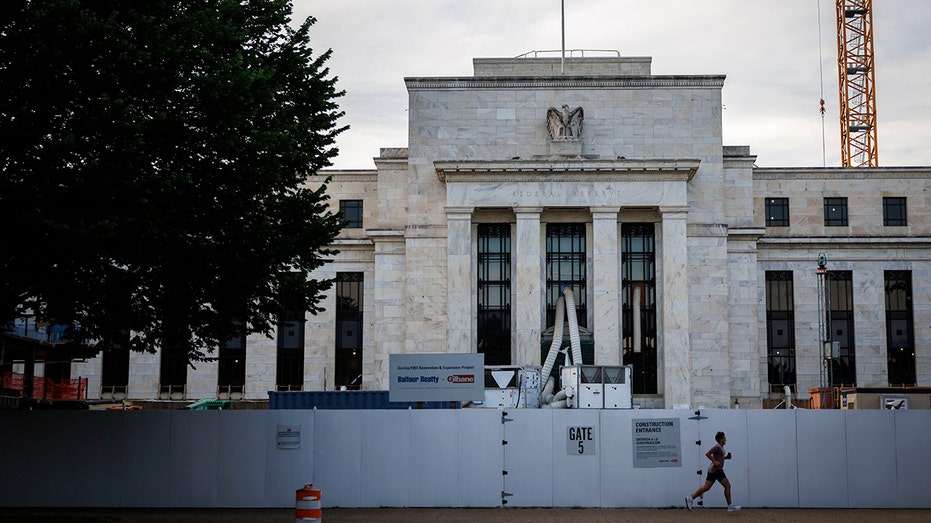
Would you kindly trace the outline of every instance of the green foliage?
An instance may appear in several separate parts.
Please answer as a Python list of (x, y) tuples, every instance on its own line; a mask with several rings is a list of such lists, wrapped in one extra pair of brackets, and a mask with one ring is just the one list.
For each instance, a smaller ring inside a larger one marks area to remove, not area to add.
[(319, 311), (321, 295), (332, 283), (307, 277), (333, 253), (326, 249), (340, 229), (339, 217), (327, 210), (325, 186), (312, 190), (303, 186), (306, 175), (331, 164), (340, 111), (334, 100), (342, 95), (325, 65), (331, 51), (313, 57), (310, 42), (311, 17), (296, 29), (290, 27), (291, 3), (285, 0), (147, 0), (143, 1), (24, 0), (5, 2), (0, 14), (0, 220), (6, 231), (0, 262), (0, 320), (6, 321), (31, 308), (42, 320), (79, 324), (88, 338), (150, 351), (167, 344), (183, 347), (195, 361), (241, 330), (269, 333), (279, 317), (295, 310)]

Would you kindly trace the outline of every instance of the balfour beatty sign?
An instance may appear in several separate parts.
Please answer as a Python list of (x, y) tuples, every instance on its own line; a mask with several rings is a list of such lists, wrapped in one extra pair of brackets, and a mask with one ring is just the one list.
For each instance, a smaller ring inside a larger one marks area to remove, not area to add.
[(484, 401), (484, 354), (389, 354), (389, 401), (396, 402), (425, 401)]

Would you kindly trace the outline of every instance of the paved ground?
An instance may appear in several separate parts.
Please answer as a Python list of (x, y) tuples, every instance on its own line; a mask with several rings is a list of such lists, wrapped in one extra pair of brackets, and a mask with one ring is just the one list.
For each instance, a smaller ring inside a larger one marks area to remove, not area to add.
[[(728, 521), (746, 523), (872, 523), (878, 521), (885, 523), (931, 522), (931, 510), (849, 509), (760, 509), (748, 508), (736, 513), (728, 513), (723, 509), (711, 508), (688, 511), (684, 509), (598, 509), (485, 508), (463, 509), (409, 508), (378, 508), (373, 509), (324, 509), (322, 519), (327, 523), (377, 522), (382, 523), (486, 523), (502, 522), (513, 523), (563, 523), (569, 521), (576, 523), (657, 522), (699, 522)], [(0, 509), (0, 523), (145, 523), (166, 522), (219, 523), (281, 523), (294, 521), (294, 509), (120, 509)]]

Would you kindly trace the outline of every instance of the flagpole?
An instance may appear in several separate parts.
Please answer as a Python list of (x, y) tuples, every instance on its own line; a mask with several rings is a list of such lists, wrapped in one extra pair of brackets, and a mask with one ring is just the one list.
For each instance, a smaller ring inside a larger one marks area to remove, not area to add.
[(564, 6), (565, 0), (561, 0), (561, 34), (562, 38), (561, 43), (561, 74), (565, 75), (565, 11)]

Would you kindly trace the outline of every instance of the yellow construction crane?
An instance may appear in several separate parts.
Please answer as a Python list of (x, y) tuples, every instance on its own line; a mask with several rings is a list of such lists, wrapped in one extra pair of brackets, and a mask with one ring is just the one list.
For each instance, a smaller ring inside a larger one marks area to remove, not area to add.
[(872, 21), (872, 0), (836, 0), (837, 24), (841, 146), (842, 167), (878, 167), (876, 99)]

